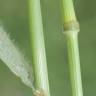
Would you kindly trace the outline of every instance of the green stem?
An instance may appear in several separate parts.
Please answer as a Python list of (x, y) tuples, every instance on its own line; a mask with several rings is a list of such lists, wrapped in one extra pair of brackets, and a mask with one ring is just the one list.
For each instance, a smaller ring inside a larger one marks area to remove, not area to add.
[(63, 1), (62, 5), (63, 3), (63, 16), (64, 28), (64, 32), (67, 39), (68, 54), (69, 60), (69, 62), (70, 76), (71, 80), (72, 92), (73, 96), (83, 96), (82, 83), (81, 77), (80, 64), (79, 56), (78, 43), (78, 37), (79, 25), (75, 15), (75, 13), (72, 0), (61, 0)]
[(29, 4), (30, 8), (29, 7), (30, 11), (30, 30), (32, 50), (33, 61), (35, 74), (35, 85), (38, 90), (42, 90), (42, 91), (44, 95), (45, 96), (50, 96), (49, 87), (48, 75), (47, 70), (46, 56), (45, 51), (44, 39), (43, 32), (43, 27), (42, 20), (41, 9), (40, 0), (29, 0)]
[(73, 96), (83, 96), (82, 86), (81, 79), (81, 77), (80, 65), (79, 56), (78, 46), (78, 42), (77, 38), (78, 40), (77, 34), (78, 36), (78, 33), (74, 31), (75, 32), (71, 32), (68, 34), (66, 34), (67, 42), (68, 51), (69, 63), (70, 73), (71, 79), (71, 83)]
[(63, 8), (62, 6), (63, 10), (62, 9), (63, 13), (63, 19), (64, 23), (67, 22), (74, 20), (76, 20), (75, 11), (74, 12), (73, 2), (72, 1), (74, 0), (62, 0)]

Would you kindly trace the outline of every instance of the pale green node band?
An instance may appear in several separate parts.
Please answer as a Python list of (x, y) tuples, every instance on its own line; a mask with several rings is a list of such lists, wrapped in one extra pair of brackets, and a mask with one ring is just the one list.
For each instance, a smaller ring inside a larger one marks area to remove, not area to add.
[(63, 16), (63, 19), (64, 23), (72, 21), (76, 21), (75, 10), (74, 12), (73, 1), (71, 0), (62, 0), (62, 5), (63, 3), (62, 7), (63, 5), (62, 9), (63, 13), (62, 11), (63, 15), (62, 13)]
[(64, 23), (63, 27), (64, 25), (64, 32), (67, 33), (65, 32), (69, 32), (72, 31), (70, 32), (74, 31), (79, 32), (80, 30), (79, 26), (79, 22), (77, 21), (69, 21), (71, 22)]

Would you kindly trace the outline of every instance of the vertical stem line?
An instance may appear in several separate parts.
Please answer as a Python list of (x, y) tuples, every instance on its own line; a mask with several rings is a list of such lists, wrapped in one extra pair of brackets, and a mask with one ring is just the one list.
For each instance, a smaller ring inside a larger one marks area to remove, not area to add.
[(45, 47), (44, 43), (43, 28), (42, 20), (41, 9), (40, 0), (29, 0), (29, 8), (30, 12), (29, 10), (30, 16), (30, 34), (31, 38), (32, 52), (33, 61), (35, 74), (35, 85), (37, 89), (42, 90), (43, 90), (44, 94), (44, 96), (50, 96), (49, 87), (48, 75), (47, 70), (47, 64), (46, 60)]
[(64, 27), (64, 31), (67, 41), (68, 54), (69, 62), (70, 75), (72, 90), (72, 95), (75, 96), (83, 96), (82, 83), (81, 77), (80, 62), (79, 56), (78, 43), (78, 37), (79, 25), (77, 20), (76, 17), (73, 4), (72, 0), (62, 0), (62, 7), (63, 11), (62, 9), (63, 17), (62, 15), (63, 19)]
[(75, 11), (74, 12), (73, 2), (72, 1), (74, 0), (62, 0), (62, 3), (63, 7), (62, 5), (63, 11), (62, 9), (63, 13), (63, 21), (66, 22), (73, 21), (74, 20), (75, 22), (76, 18)]
[(71, 80), (72, 92), (73, 96), (83, 96), (82, 85), (81, 77), (80, 62), (79, 58), (78, 43), (78, 36), (77, 38), (78, 33), (74, 31), (75, 32), (70, 32), (70, 34), (66, 34), (67, 42), (68, 54), (69, 60), (69, 64), (70, 74)]

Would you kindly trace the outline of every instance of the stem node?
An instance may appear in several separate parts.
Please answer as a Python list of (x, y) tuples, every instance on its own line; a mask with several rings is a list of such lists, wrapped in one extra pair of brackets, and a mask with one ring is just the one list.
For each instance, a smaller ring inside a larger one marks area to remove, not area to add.
[(74, 20), (64, 23), (64, 32), (74, 31), (79, 32), (80, 31), (79, 22), (75, 20)]

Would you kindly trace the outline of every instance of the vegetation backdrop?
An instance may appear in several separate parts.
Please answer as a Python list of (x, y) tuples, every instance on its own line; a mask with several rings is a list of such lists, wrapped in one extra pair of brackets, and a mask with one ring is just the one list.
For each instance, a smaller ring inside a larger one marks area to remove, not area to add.
[[(45, 43), (46, 47), (46, 51), (48, 66), (49, 77), (51, 92), (51, 96), (71, 96), (71, 91), (69, 73), (67, 55), (66, 40), (64, 34), (62, 33), (63, 29), (63, 26), (61, 21), (60, 0), (41, 0), (42, 12), (43, 21), (44, 29)], [(76, 11), (79, 22), (80, 22), (81, 30), (79, 34), (79, 45), (81, 62), (82, 78), (83, 84), (84, 96), (96, 96), (96, 10), (95, 12), (96, 6), (96, 0), (74, 0), (75, 9)], [(0, 0), (0, 23), (3, 24), (4, 28), (8, 33), (12, 39), (13, 40), (15, 40), (15, 44), (22, 50), (30, 62), (31, 60), (32, 54), (30, 54), (31, 49), (30, 44), (29, 25), (28, 4), (28, 0)], [(14, 76), (12, 72), (4, 65), (2, 61), (0, 61), (0, 96), (31, 96), (32, 92), (31, 89), (24, 85), (18, 77)]]

